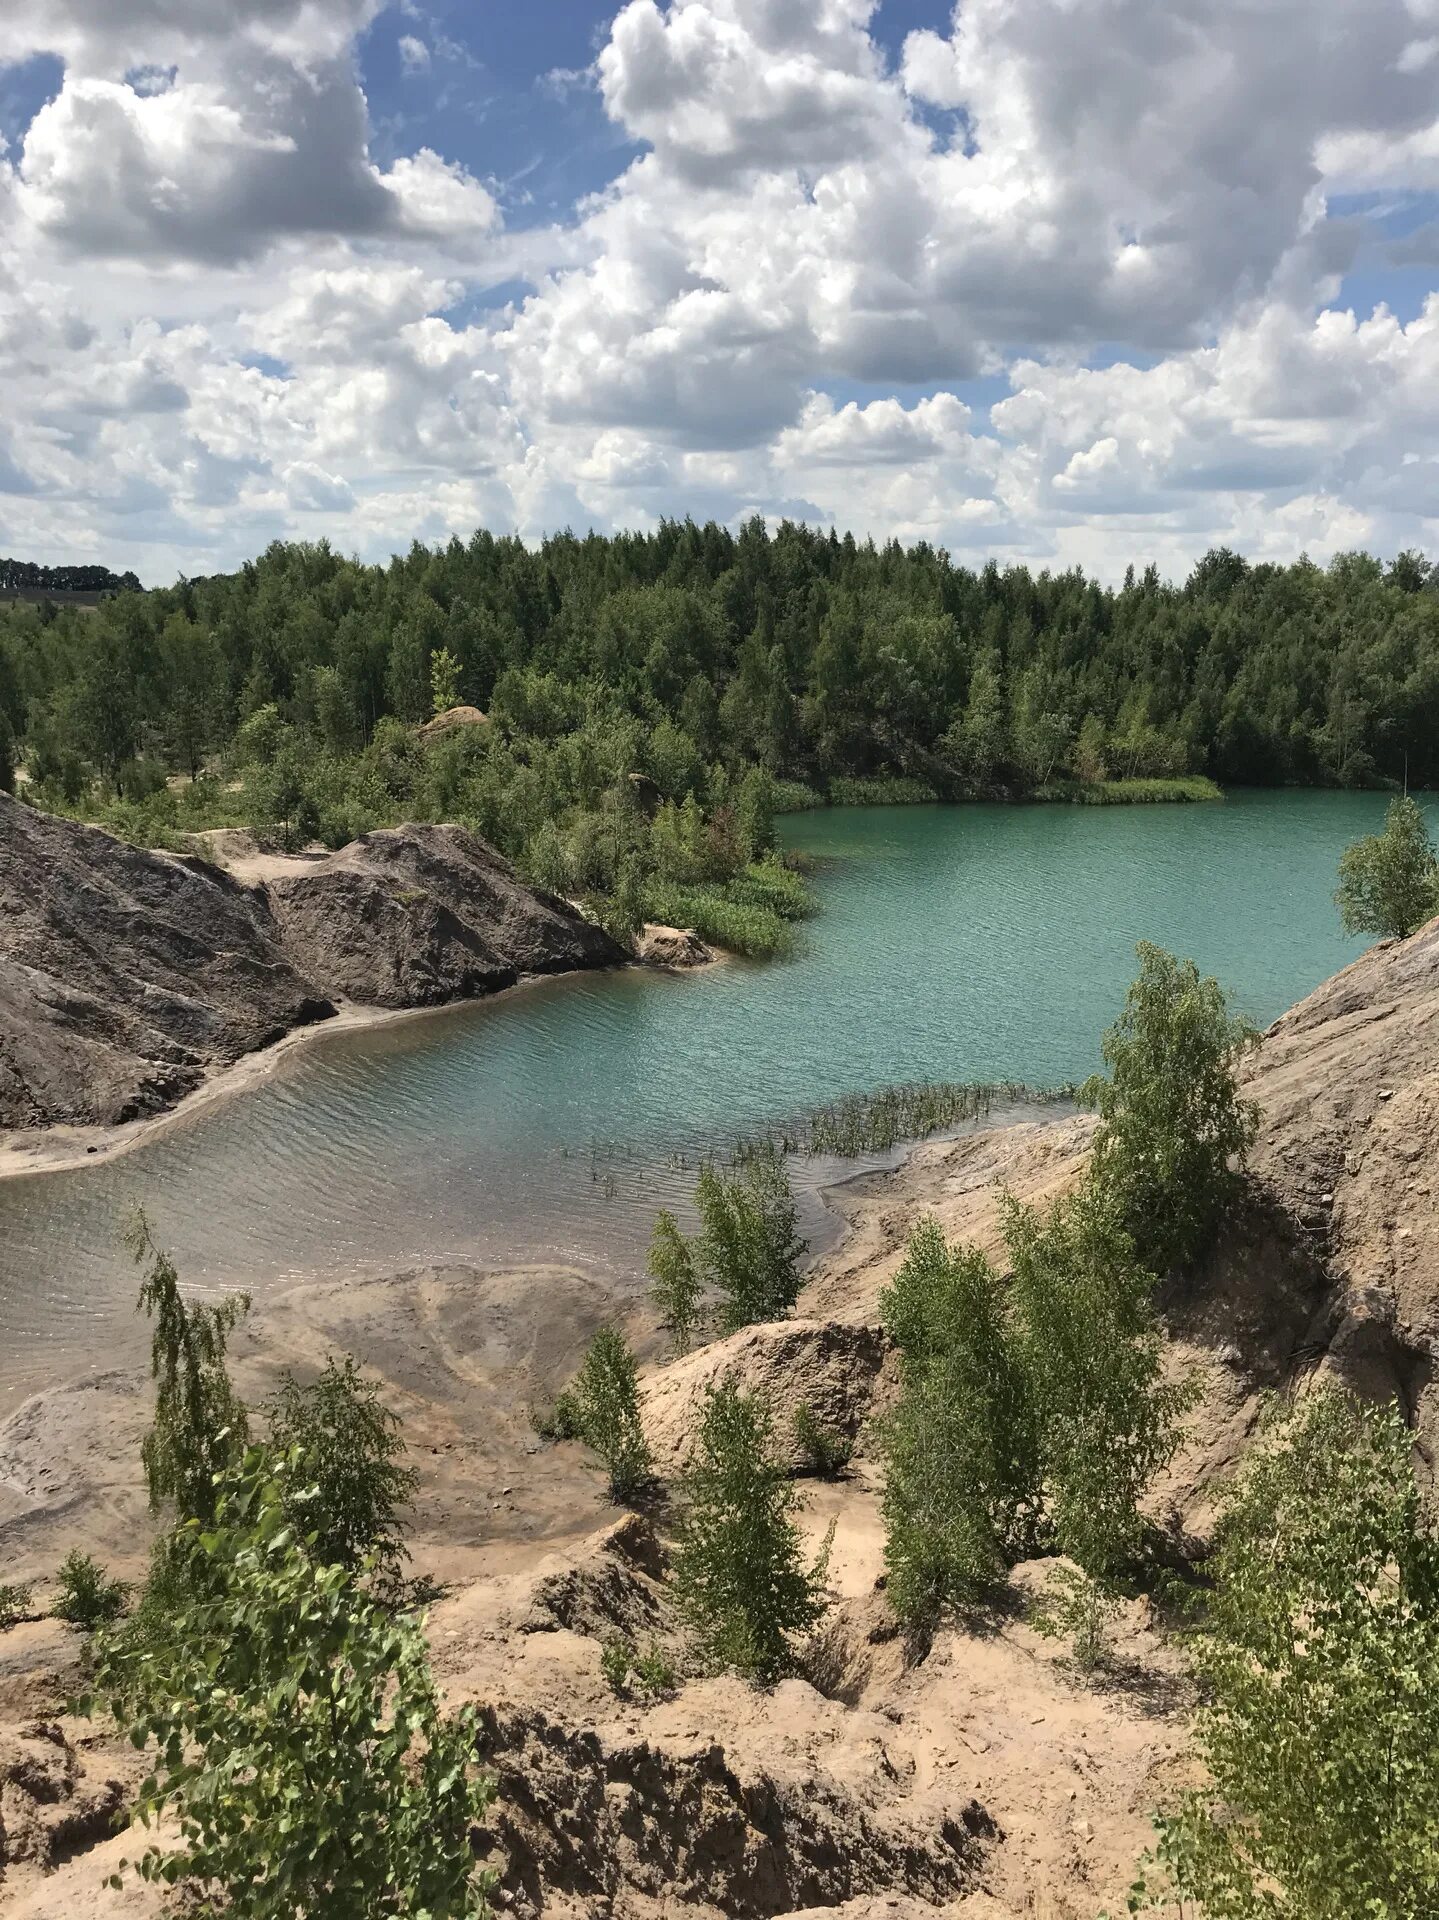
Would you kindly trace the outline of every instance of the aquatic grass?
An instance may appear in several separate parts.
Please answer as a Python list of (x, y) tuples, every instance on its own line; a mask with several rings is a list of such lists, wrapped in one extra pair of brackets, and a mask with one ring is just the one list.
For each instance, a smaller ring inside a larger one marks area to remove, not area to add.
[(802, 945), (793, 922), (817, 912), (817, 901), (801, 875), (772, 858), (748, 866), (729, 882), (686, 886), (661, 883), (652, 886), (645, 894), (645, 913), (650, 920), (694, 930), (703, 941), (752, 960), (793, 958)]
[(737, 1161), (759, 1151), (778, 1150), (801, 1157), (830, 1156), (847, 1159), (889, 1150), (903, 1143), (922, 1140), (955, 1126), (985, 1117), (994, 1107), (1017, 1104), (1050, 1105), (1074, 1100), (1075, 1089), (1067, 1086), (1042, 1090), (1021, 1082), (963, 1082), (924, 1081), (887, 1086), (868, 1093), (853, 1093), (816, 1107), (768, 1133), (747, 1137), (734, 1148)]
[(1112, 805), (1177, 804), (1223, 801), (1223, 790), (1206, 776), (1189, 775), (1169, 778), (1141, 778), (1086, 782), (1054, 782), (1035, 790), (1034, 800), (1098, 806)]
[(772, 802), (773, 812), (778, 815), (820, 809), (826, 804), (823, 794), (808, 784), (795, 780), (777, 778), (772, 781)]
[(910, 805), (935, 803), (940, 799), (936, 789), (925, 782), (907, 777), (886, 775), (871, 777), (836, 777), (829, 782), (828, 797), (831, 804), (839, 806)]

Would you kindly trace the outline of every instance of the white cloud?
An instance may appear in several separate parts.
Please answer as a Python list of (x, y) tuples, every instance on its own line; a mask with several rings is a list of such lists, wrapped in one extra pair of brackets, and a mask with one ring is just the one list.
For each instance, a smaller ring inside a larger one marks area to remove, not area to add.
[[(287, 529), (380, 553), (486, 521), (534, 535), (559, 524), (652, 524), (668, 512), (801, 514), (866, 531), (1119, 571), (1131, 557), (1181, 568), (1215, 538), (1265, 553), (1439, 537), (1439, 309), (1410, 320), (1339, 310), (1335, 293), (1360, 228), (1329, 216), (1326, 194), (1439, 185), (1434, 89), (1435, 0), (980, 0), (965, 0), (949, 30), (910, 33), (894, 65), (878, 50), (869, 0), (627, 0), (585, 81), (644, 155), (557, 229), (505, 234), (490, 190), (451, 156), (424, 148), (376, 165), (354, 49), (379, 0), (10, 0), (5, 54), (54, 51), (66, 62), (63, 85), (0, 167), (0, 370), (8, 400), (0, 457), (0, 550), (99, 554), (153, 575), (229, 561)], [(397, 45), (415, 97), (467, 61), (412, 7)], [(518, 274), (536, 291), (501, 311), (470, 297)], [(982, 372), (1010, 389), (994, 408), (952, 390)], [(1435, 264), (1422, 227), (1407, 246), (1413, 265)]]

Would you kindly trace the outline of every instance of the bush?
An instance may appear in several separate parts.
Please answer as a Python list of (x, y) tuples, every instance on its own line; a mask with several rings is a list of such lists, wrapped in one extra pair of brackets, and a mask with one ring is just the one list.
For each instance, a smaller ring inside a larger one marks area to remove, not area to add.
[(1039, 1451), (1029, 1387), (1009, 1328), (998, 1278), (981, 1251), (947, 1246), (936, 1222), (927, 1219), (915, 1230), (896, 1280), (881, 1298), (882, 1321), (900, 1353), (901, 1392), (884, 1432), (886, 1559), (890, 1600), (899, 1618), (917, 1623), (947, 1606), (974, 1600), (1035, 1543), (1040, 1516)]
[(115, 1716), (138, 1748), (154, 1744), (153, 1771), (138, 1793), (135, 1814), (148, 1826), (163, 1816), (177, 1824), (185, 1845), (171, 1852), (153, 1843), (135, 1864), (145, 1881), (189, 1883), (201, 1898), (242, 1920), (367, 1920), (424, 1913), (436, 1920), (476, 1920), (487, 1911), (471, 1851), (470, 1828), (484, 1814), (490, 1787), (471, 1771), (478, 1731), (474, 1709), (442, 1715), (418, 1625), (394, 1613), (345, 1567), (315, 1561), (296, 1538), (289, 1517), (303, 1484), (304, 1462), (251, 1449), (221, 1489), (213, 1527), (189, 1521), (175, 1536), (175, 1554), (185, 1562), (182, 1593), (164, 1641), (136, 1643), (122, 1630), (99, 1643), (92, 1713), (97, 1702)]
[(795, 1409), (792, 1423), (796, 1441), (805, 1460), (813, 1472), (825, 1479), (836, 1479), (849, 1464), (853, 1453), (853, 1443), (842, 1433), (821, 1423), (807, 1402), (801, 1402)]
[(634, 1356), (620, 1333), (606, 1326), (596, 1333), (569, 1393), (567, 1413), (579, 1437), (598, 1454), (608, 1469), (610, 1497), (617, 1501), (630, 1501), (653, 1477), (653, 1464), (640, 1417), (637, 1371)]
[(311, 1554), (322, 1564), (337, 1564), (355, 1570), (370, 1556), (393, 1576), (406, 1552), (398, 1533), (396, 1513), (413, 1497), (419, 1475), (403, 1464), (406, 1449), (397, 1416), (380, 1401), (375, 1386), (362, 1377), (353, 1358), (328, 1359), (323, 1373), (303, 1387), (287, 1371), (264, 1409), (271, 1447), (282, 1453), (299, 1452), (306, 1487), (304, 1503), (291, 1515)]
[(1242, 1160), (1257, 1133), (1258, 1109), (1238, 1095), (1235, 1074), (1240, 1057), (1257, 1037), (1251, 1025), (1231, 1015), (1223, 991), (1212, 978), (1201, 978), (1193, 961), (1181, 961), (1147, 942), (1139, 943), (1140, 973), (1128, 991), (1123, 1012), (1102, 1043), (1110, 1078), (1091, 1081), (1084, 1091), (1098, 1105), (1102, 1123), (1093, 1146), (1094, 1177), (1112, 1196), (1142, 1260), (1159, 1272), (1195, 1262), (1207, 1249), (1239, 1181), (1231, 1163)]
[(645, 896), (646, 919), (659, 923), (692, 928), (704, 942), (749, 959), (779, 959), (792, 957), (799, 946), (793, 926), (770, 906), (731, 898), (728, 887), (651, 885)]
[(688, 1351), (698, 1322), (702, 1287), (695, 1265), (690, 1244), (680, 1232), (673, 1215), (667, 1210), (661, 1210), (656, 1219), (648, 1256), (648, 1270), (652, 1278), (651, 1297), (669, 1329), (675, 1355), (682, 1355)]
[(1222, 1517), (1211, 1604), (1193, 1653), (1206, 1700), (1198, 1719), (1198, 1746), (1209, 1780), (1161, 1823), (1160, 1856), (1180, 1896), (1198, 1900), (1212, 1920), (1351, 1920), (1360, 1914), (1414, 1920), (1433, 1914), (1439, 1867), (1439, 1626), (1439, 1542), (1415, 1484), (1411, 1436), (1396, 1408), (1363, 1405), (1328, 1388), (1283, 1414), (1243, 1470)]
[(800, 1287), (800, 1262), (808, 1248), (797, 1232), (797, 1211), (781, 1151), (769, 1142), (747, 1149), (734, 1177), (726, 1177), (710, 1165), (701, 1170), (695, 1197), (702, 1227), (692, 1247), (700, 1275), (722, 1296), (721, 1325), (727, 1333), (749, 1324), (780, 1319), (792, 1310)]
[(76, 1549), (67, 1555), (58, 1572), (58, 1596), (52, 1610), (55, 1617), (86, 1631), (92, 1631), (116, 1619), (123, 1610), (127, 1592), (125, 1585), (108, 1577), (103, 1568), (89, 1555)]
[(1163, 1380), (1161, 1330), (1152, 1303), (1155, 1277), (1140, 1265), (1111, 1195), (1092, 1181), (1057, 1201), (1045, 1217), (1005, 1196), (1004, 1231), (1013, 1269), (1011, 1284), (1015, 1353), (1026, 1387), (1053, 1542), (1091, 1577), (1102, 1578), (1133, 1562), (1140, 1550), (1144, 1533), (1137, 1502), (1157, 1471), (1169, 1462), (1181, 1437), (1180, 1416), (1194, 1395), (1190, 1383)]
[(792, 1637), (813, 1627), (825, 1612), (828, 1545), (813, 1566), (805, 1567), (794, 1517), (797, 1491), (774, 1456), (772, 1415), (764, 1402), (727, 1383), (709, 1390), (693, 1452), (681, 1485), (681, 1516), (675, 1556), (675, 1594), (704, 1657), (716, 1667), (731, 1667), (761, 1682), (770, 1682), (793, 1667)]
[(897, 1615), (912, 1624), (980, 1598), (1017, 1559), (1055, 1548), (1073, 1557), (1087, 1577), (1100, 1582), (1135, 1559), (1144, 1541), (1138, 1498), (1177, 1445), (1189, 1384), (1163, 1380), (1159, 1327), (1152, 1307), (1153, 1275), (1140, 1266), (1108, 1195), (1089, 1185), (1061, 1201), (1043, 1218), (1006, 1197), (1005, 1232), (1013, 1273), (1007, 1293), (980, 1250), (947, 1246), (935, 1221), (923, 1221), (912, 1237), (905, 1262), (880, 1303), (884, 1325), (900, 1354), (900, 1395), (883, 1430), (887, 1587)]
[(171, 1501), (181, 1518), (208, 1519), (213, 1512), (216, 1479), (242, 1450), (247, 1432), (247, 1412), (232, 1387), (225, 1364), (228, 1336), (249, 1308), (249, 1295), (228, 1296), (213, 1306), (183, 1299), (173, 1263), (155, 1244), (144, 1212), (136, 1209), (125, 1239), (137, 1263), (146, 1267), (137, 1304), (155, 1322), (150, 1359), (157, 1393), (153, 1423), (142, 1443), (142, 1460), (152, 1511)]
[(1382, 833), (1355, 841), (1340, 857), (1340, 883), (1335, 896), (1345, 930), (1351, 933), (1405, 938), (1439, 910), (1439, 865), (1424, 816), (1415, 799), (1406, 795), (1391, 801)]
[(27, 1584), (0, 1584), (0, 1631), (8, 1630), (26, 1617), (32, 1607), (32, 1588)]
[(673, 1665), (657, 1642), (652, 1642), (642, 1653), (633, 1641), (620, 1636), (605, 1641), (601, 1655), (601, 1669), (606, 1682), (617, 1695), (631, 1694), (644, 1699), (660, 1698), (674, 1691), (675, 1677)]
[(1104, 1666), (1108, 1654), (1107, 1631), (1119, 1607), (1119, 1596), (1105, 1580), (1097, 1579), (1076, 1567), (1062, 1564), (1054, 1571), (1030, 1615), (1030, 1625), (1044, 1638), (1069, 1640), (1074, 1664), (1086, 1673)]
[(935, 803), (939, 797), (937, 791), (927, 783), (911, 778), (889, 775), (870, 777), (835, 777), (829, 783), (829, 801), (839, 806), (904, 805)]

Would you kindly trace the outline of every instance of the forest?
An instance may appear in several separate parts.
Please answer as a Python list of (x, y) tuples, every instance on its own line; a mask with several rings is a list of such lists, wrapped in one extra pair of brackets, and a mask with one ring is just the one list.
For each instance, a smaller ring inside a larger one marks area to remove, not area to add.
[[(260, 824), (334, 845), (398, 818), (459, 818), (485, 835), (539, 884), (599, 902), (622, 925), (643, 915), (697, 920), (725, 894), (734, 915), (758, 915), (756, 945), (800, 902), (768, 855), (773, 810), (834, 800), (1202, 798), (1217, 783), (1427, 787), (1439, 782), (1439, 570), (1412, 552), (1385, 564), (1361, 553), (1279, 567), (1212, 550), (1180, 585), (1132, 568), (1117, 590), (1074, 571), (962, 566), (929, 545), (875, 544), (754, 517), (738, 530), (669, 521), (652, 533), (552, 537), (537, 547), (486, 532), (365, 566), (321, 544), (278, 544), (234, 573), (116, 594), (84, 612), (41, 601), (0, 605), (0, 782), (45, 806), (95, 819), (152, 844), (205, 825)], [(460, 704), (486, 716), (421, 739), (418, 725)]]

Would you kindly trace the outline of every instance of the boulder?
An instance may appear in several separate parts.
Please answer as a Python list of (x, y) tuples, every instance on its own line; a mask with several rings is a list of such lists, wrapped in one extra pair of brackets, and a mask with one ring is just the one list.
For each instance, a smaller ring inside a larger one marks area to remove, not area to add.
[(681, 970), (709, 964), (715, 956), (693, 929), (681, 929), (657, 923), (644, 925), (637, 946), (638, 958), (647, 965), (669, 970)]
[(410, 826), (373, 832), (288, 878), (268, 880), (265, 891), (285, 948), (327, 992), (359, 1003), (391, 1008), (434, 1005), (500, 990), (526, 974), (547, 974), (622, 963), (628, 957), (613, 939), (564, 901), (524, 886), (509, 863), (477, 836), (458, 826)]
[(487, 716), (475, 706), (462, 704), (444, 710), (418, 728), (418, 737), (423, 741), (431, 741), (458, 729), (487, 725)]

